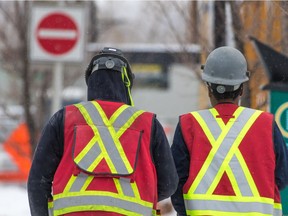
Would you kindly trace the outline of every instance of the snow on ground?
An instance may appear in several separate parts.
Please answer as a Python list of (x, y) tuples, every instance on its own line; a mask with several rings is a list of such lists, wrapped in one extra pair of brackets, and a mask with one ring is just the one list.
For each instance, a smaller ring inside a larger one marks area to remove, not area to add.
[[(30, 216), (30, 212), (29, 208), (27, 192), (26, 187), (25, 185), (7, 184), (0, 184), (0, 216)], [(170, 199), (166, 199), (166, 200), (161, 201), (160, 204), (163, 209), (162, 214), (162, 216), (175, 216), (176, 214), (172, 206), (171, 205)]]
[(1, 193), (0, 200), (0, 216), (30, 216), (30, 212), (29, 207), (27, 193), (25, 185), (2, 184), (1, 184), (0, 185), (0, 195)]

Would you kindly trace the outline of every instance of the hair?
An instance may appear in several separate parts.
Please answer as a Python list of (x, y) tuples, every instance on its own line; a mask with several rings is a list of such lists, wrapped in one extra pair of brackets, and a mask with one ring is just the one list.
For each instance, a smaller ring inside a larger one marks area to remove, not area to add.
[(231, 99), (235, 100), (241, 93), (241, 92), (243, 88), (243, 84), (241, 84), (239, 88), (234, 91), (230, 91), (222, 93), (218, 93), (216, 89), (217, 88), (213, 88), (210, 86), (208, 86), (209, 89), (211, 93), (212, 93), (216, 100)]

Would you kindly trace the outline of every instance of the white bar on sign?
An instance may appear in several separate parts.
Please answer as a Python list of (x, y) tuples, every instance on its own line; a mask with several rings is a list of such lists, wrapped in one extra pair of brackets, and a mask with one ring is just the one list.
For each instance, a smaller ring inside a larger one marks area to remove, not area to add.
[(48, 29), (40, 29), (38, 33), (38, 37), (44, 39), (44, 38), (51, 39), (75, 39), (77, 36), (77, 31), (73, 30), (66, 30)]

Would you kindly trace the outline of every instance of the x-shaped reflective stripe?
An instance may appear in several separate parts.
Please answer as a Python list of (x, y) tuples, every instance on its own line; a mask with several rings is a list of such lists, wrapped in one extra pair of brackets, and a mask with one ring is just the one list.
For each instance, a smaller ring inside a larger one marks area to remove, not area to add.
[(88, 124), (94, 132), (94, 136), (83, 150), (79, 153), (75, 159), (75, 162), (81, 166), (87, 168), (88, 172), (94, 170), (94, 169), (104, 157), (112, 173), (118, 174), (117, 173), (127, 174), (132, 172), (133, 170), (126, 156), (119, 139), (126, 130), (135, 120), (143, 111), (139, 111), (131, 107), (125, 105), (118, 110), (115, 112), (116, 114), (111, 116), (111, 120), (109, 120), (99, 104), (95, 101), (83, 104), (78, 104), (77, 106), (80, 111)]
[[(122, 195), (127, 196), (140, 198), (138, 187), (137, 186), (135, 181), (131, 183), (129, 178), (113, 178), (116, 187), (119, 195), (122, 196)], [(70, 188), (66, 187), (64, 191), (75, 192), (81, 192), (85, 191), (93, 179), (95, 177), (93, 176), (82, 173), (78, 174), (80, 175), (75, 176), (73, 175), (70, 180), (68, 184), (70, 184)]]
[[(93, 130), (95, 134), (94, 136), (87, 145), (77, 157), (75, 160), (82, 165), (94, 169), (103, 157), (106, 159), (107, 163), (112, 171), (117, 169), (122, 171), (126, 163), (130, 165), (128, 161), (120, 143), (119, 144), (119, 139), (125, 131), (144, 111), (136, 109), (127, 105), (123, 105), (117, 109), (109, 119), (107, 117), (105, 113), (97, 102), (93, 101), (94, 102), (83, 103), (76, 105), (82, 114), (88, 124)], [(81, 173), (77, 176), (72, 176), (66, 186), (64, 191), (70, 192), (85, 191), (93, 179), (93, 176), (89, 176)], [(119, 178), (121, 179), (114, 178), (114, 182), (119, 193), (127, 196), (136, 197), (140, 197), (136, 183), (131, 183), (124, 178)], [(106, 125), (108, 128), (100, 130), (94, 125)], [(133, 168), (129, 167), (125, 170), (126, 172)], [(107, 151), (107, 153), (103, 152), (106, 157), (102, 155), (103, 151)], [(119, 150), (119, 148), (121, 153), (113, 152)], [(105, 143), (104, 147), (103, 141), (106, 137)], [(112, 153), (106, 150), (110, 150), (113, 149)], [(110, 143), (106, 144), (109, 139)], [(115, 147), (118, 143), (119, 147)], [(120, 153), (123, 159), (121, 160)], [(120, 161), (122, 166), (119, 166)], [(98, 136), (98, 139), (94, 138)]]
[(262, 112), (246, 108), (240, 107), (233, 113), (234, 118), (230, 119), (226, 125), (224, 123), (221, 118), (217, 118), (218, 114), (215, 108), (198, 112), (193, 112), (191, 113), (196, 119), (201, 126), (212, 146), (212, 148), (208, 155), (208, 156), (193, 183), (188, 193), (203, 194), (211, 194), (213, 193), (225, 171), (230, 179), (233, 188), (236, 195), (249, 196), (259, 196), (259, 194), (252, 177), (243, 157), (238, 148), (239, 145), (249, 129), (261, 113)]

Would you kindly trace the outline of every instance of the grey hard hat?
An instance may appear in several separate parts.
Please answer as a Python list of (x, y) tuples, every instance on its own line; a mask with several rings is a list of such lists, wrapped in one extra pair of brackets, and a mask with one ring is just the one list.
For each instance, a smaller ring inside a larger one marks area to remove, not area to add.
[(245, 58), (242, 53), (238, 50), (232, 47), (227, 46), (223, 46), (215, 49), (209, 54), (204, 66), (204, 70), (202, 74), (202, 78), (205, 82), (223, 85), (234, 86), (239, 85), (249, 80), (249, 75), (248, 77), (249, 72), (247, 70), (247, 63)]

